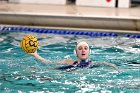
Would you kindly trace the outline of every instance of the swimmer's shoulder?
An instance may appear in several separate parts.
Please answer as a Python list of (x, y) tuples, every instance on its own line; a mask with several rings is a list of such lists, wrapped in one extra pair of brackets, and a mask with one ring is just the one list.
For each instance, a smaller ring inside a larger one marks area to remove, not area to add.
[(58, 62), (61, 64), (63, 64), (72, 65), (75, 61), (71, 59), (65, 59), (65, 60)]

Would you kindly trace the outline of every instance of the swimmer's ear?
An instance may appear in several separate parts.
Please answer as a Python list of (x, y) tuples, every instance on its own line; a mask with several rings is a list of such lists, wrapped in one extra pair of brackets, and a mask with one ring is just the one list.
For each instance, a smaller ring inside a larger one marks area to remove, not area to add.
[(77, 56), (77, 53), (75, 49), (74, 50), (73, 52), (75, 53), (73, 54)]
[(75, 47), (74, 51), (73, 51), (75, 56), (77, 56), (77, 54), (76, 50), (78, 42), (75, 42)]
[(90, 48), (89, 51), (89, 55), (92, 54), (92, 50)]

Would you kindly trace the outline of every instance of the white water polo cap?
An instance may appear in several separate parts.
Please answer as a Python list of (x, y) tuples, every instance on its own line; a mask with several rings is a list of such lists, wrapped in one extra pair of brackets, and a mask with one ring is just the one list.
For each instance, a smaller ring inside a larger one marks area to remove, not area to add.
[(84, 41), (80, 41), (82, 42), (78, 42), (76, 45), (75, 49), (74, 50), (74, 54), (77, 56), (76, 50), (81, 46), (84, 45), (88, 47), (89, 51), (90, 54), (90, 51), (88, 43)]
[(83, 41), (80, 41), (82, 42), (77, 43), (76, 48), (77, 49), (82, 45), (84, 45), (88, 47), (89, 50), (89, 46), (87, 42)]

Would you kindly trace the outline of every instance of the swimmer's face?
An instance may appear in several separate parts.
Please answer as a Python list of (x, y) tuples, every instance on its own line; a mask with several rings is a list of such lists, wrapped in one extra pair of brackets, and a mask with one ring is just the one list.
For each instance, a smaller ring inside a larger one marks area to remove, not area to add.
[(77, 55), (79, 59), (84, 60), (88, 59), (89, 53), (89, 47), (87, 45), (83, 44), (81, 45), (76, 49)]

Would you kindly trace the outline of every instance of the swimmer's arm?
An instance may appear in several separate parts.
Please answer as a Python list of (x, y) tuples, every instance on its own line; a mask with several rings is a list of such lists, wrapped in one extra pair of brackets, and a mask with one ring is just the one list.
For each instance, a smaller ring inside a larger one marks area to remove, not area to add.
[(106, 62), (101, 62), (97, 64), (101, 65), (105, 65), (110, 66), (116, 69), (117, 70), (119, 70), (118, 66), (117, 66), (114, 64)]
[(48, 61), (44, 58), (40, 56), (37, 52), (34, 53), (28, 53), (31, 55), (34, 57), (35, 57), (35, 59), (42, 62), (46, 64), (49, 64), (53, 62)]
[(74, 61), (70, 59), (67, 59), (56, 63), (49, 61), (48, 61), (44, 58), (40, 56), (37, 52), (33, 53), (28, 53), (33, 56), (34, 56), (36, 60), (40, 61), (46, 64), (66, 64), (70, 65), (73, 64)]

